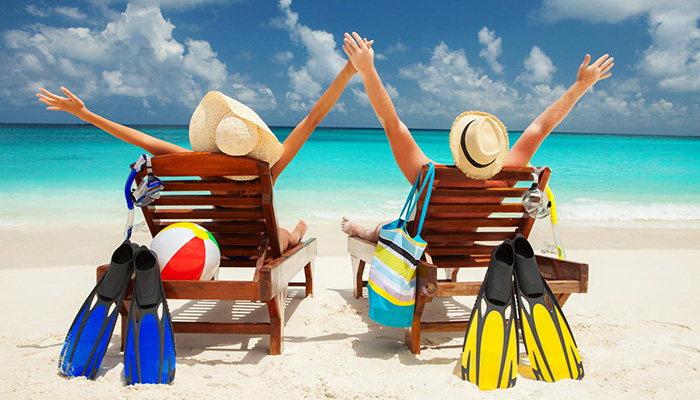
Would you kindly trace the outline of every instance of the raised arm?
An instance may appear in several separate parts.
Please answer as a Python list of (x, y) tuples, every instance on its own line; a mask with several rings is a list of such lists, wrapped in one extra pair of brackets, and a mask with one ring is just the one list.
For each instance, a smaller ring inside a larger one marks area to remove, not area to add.
[(593, 63), (589, 65), (591, 59), (590, 54), (586, 56), (578, 71), (577, 80), (556, 102), (551, 105), (539, 116), (533, 121), (509, 151), (505, 165), (519, 167), (526, 166), (544, 140), (560, 122), (564, 119), (587, 90), (600, 80), (608, 78), (611, 74), (609, 70), (614, 66), (613, 58), (605, 54)]
[(82, 101), (65, 87), (61, 87), (62, 91), (67, 97), (60, 96), (52, 93), (47, 90), (40, 88), (41, 93), (37, 93), (39, 100), (47, 104), (47, 110), (58, 110), (67, 112), (79, 118), (84, 121), (92, 124), (112, 135), (128, 143), (138, 146), (153, 155), (159, 155), (191, 151), (190, 150), (151, 136), (139, 131), (114, 122), (100, 116), (88, 110)]
[(392, 102), (373, 64), (374, 50), (366, 44), (357, 33), (353, 31), (352, 36), (346, 33), (343, 48), (352, 63), (362, 76), (363, 81), (368, 98), (388, 138), (395, 159), (397, 164), (408, 181), (413, 184), (423, 165), (431, 161), (423, 152), (415, 141), (407, 127), (399, 118)]
[[(349, 81), (357, 71), (349, 61), (348, 61), (329, 87), (314, 105), (307, 116), (295, 127), (283, 143), (284, 149), (283, 153), (279, 160), (275, 163), (271, 169), (272, 178), (274, 182), (293, 159), (314, 130), (332, 108), (344, 90)], [(370, 41), (367, 45), (371, 45), (374, 41)]]

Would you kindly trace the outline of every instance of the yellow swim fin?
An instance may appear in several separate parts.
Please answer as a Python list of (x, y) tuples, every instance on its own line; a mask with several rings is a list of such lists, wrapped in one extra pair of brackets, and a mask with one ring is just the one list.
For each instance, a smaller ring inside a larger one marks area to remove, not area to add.
[(513, 248), (510, 240), (506, 240), (492, 251), (491, 260), (479, 293), (466, 331), (461, 364), (461, 374), (463, 379), (475, 384), (482, 390), (490, 390), (500, 388), (509, 388), (515, 386), (518, 369), (518, 333), (512, 280), (514, 264)]
[(523, 235), (518, 234), (513, 241), (513, 245), (515, 256), (515, 285), (519, 316), (524, 342), (533, 371), (537, 380), (552, 382), (562, 379), (582, 379), (584, 375), (583, 363), (578, 352), (576, 343), (568, 323), (556, 299), (540, 273), (532, 247)]

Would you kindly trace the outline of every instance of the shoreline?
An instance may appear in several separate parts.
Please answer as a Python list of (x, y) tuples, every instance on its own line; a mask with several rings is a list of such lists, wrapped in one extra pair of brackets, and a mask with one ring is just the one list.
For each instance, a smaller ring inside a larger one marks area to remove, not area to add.
[[(4, 255), (0, 265), (0, 269), (18, 269), (80, 265), (101, 265), (108, 261), (112, 251), (123, 239), (123, 224), (102, 224), (90, 226), (83, 224), (72, 225), (22, 226), (0, 227), (0, 254)], [(648, 221), (644, 221), (635, 227), (593, 226), (576, 223), (561, 223), (560, 229), (565, 251), (576, 250), (604, 250), (608, 249), (627, 250), (655, 249), (660, 250), (687, 249), (698, 249), (700, 242), (700, 229), (690, 229), (685, 221), (679, 221), (676, 229), (649, 227)], [(310, 224), (305, 238), (316, 237), (319, 241), (319, 256), (328, 257), (338, 257), (347, 256), (347, 236), (340, 229), (340, 218), (335, 224), (314, 222)], [(540, 223), (535, 225), (530, 238), (536, 251), (540, 252), (543, 247), (543, 242), (554, 243), (552, 232), (548, 223)], [(132, 240), (138, 243), (149, 245), (151, 240), (150, 232), (135, 231)], [(290, 229), (297, 221), (282, 219), (279, 226)], [(357, 220), (357, 223), (366, 227), (376, 226), (377, 222)]]

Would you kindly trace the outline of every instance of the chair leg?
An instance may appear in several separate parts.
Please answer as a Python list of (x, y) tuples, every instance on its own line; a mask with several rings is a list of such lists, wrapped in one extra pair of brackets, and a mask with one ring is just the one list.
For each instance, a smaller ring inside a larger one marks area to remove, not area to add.
[(270, 355), (280, 355), (283, 349), (284, 335), (284, 329), (285, 319), (284, 314), (287, 291), (286, 288), (283, 292), (277, 295), (272, 299), (266, 302), (267, 304), (270, 320)]
[(314, 267), (315, 261), (311, 261), (304, 267), (305, 279), (305, 296), (313, 296), (313, 281)]
[(556, 294), (555, 297), (560, 307), (563, 307), (564, 303), (568, 300), (571, 295), (570, 293), (563, 293), (561, 294)]
[(414, 315), (412, 325), (410, 328), (406, 328), (405, 333), (405, 341), (410, 350), (414, 354), (420, 354), (421, 328), (421, 317), (428, 299), (426, 295), (420, 292), (417, 292), (416, 297)]
[(128, 319), (128, 315), (130, 304), (130, 300), (123, 300), (119, 310), (121, 322), (120, 352), (125, 350)]
[(363, 276), (365, 265), (364, 261), (356, 257), (351, 255), (351, 260), (353, 271), (353, 280), (354, 297), (358, 299), (363, 297)]

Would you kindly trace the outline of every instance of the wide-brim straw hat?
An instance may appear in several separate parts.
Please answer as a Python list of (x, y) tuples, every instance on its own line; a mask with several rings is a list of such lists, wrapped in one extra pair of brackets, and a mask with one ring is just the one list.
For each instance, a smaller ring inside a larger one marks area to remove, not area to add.
[(195, 110), (190, 121), (189, 130), (190, 143), (194, 151), (222, 152), (234, 156), (246, 156), (267, 162), (272, 167), (282, 155), (284, 148), (270, 129), (254, 111), (245, 105), (217, 91), (211, 91), (205, 96)]
[(506, 160), (509, 146), (507, 131), (503, 123), (494, 116), (485, 112), (473, 111), (467, 111), (458, 116), (453, 123), (450, 134), (450, 146), (456, 166), (470, 178), (480, 180), (485, 180), (491, 178), (501, 170)]

